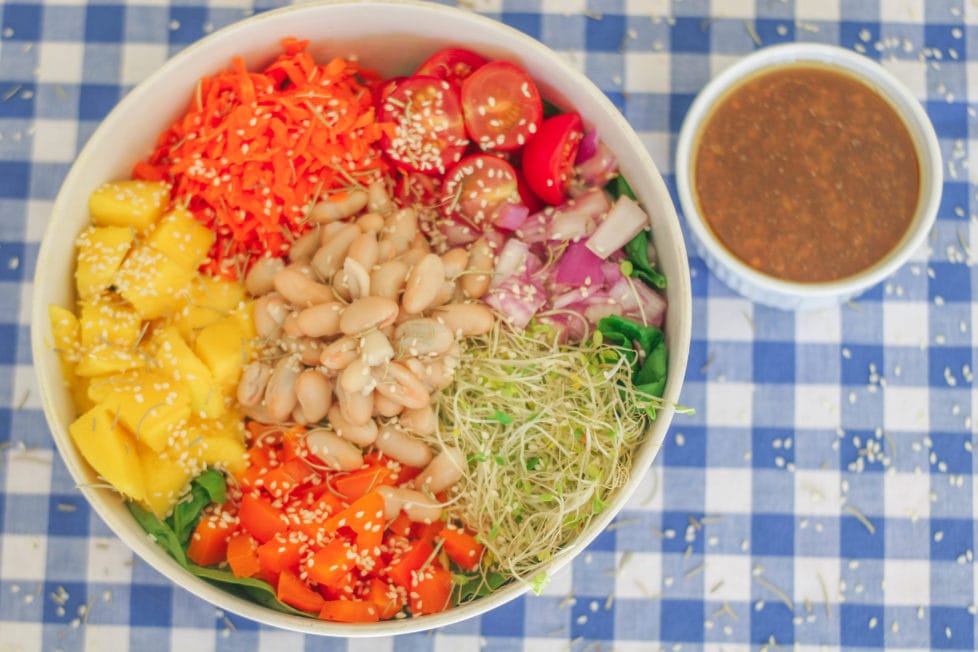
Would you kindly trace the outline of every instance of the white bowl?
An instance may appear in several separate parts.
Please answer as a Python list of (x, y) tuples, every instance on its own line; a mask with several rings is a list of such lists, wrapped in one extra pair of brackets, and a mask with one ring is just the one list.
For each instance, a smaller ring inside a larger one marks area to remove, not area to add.
[[(484, 599), (436, 615), (372, 624), (345, 625), (282, 614), (236, 597), (188, 574), (149, 539), (114, 493), (90, 487), (97, 479), (73, 445), (66, 429), (76, 415), (54, 352), (47, 311), (49, 305), (73, 306), (74, 237), (88, 224), (87, 196), (101, 181), (128, 177), (132, 164), (149, 153), (159, 133), (184, 111), (197, 80), (227, 67), (234, 55), (243, 55), (249, 67), (268, 63), (280, 50), (280, 40), (291, 35), (312, 40), (311, 51), (321, 61), (329, 55), (358, 54), (362, 63), (389, 76), (409, 72), (429, 54), (442, 47), (460, 44), (490, 57), (518, 61), (538, 82), (543, 94), (562, 105), (575, 107), (618, 156), (620, 167), (651, 216), (661, 268), (669, 279), (666, 331), (670, 365), (664, 400), (677, 403), (686, 368), (691, 332), (691, 295), (687, 255), (678, 218), (657, 168), (624, 118), (600, 90), (551, 50), (526, 35), (488, 18), (440, 5), (388, 0), (301, 5), (258, 15), (217, 32), (185, 49), (124, 98), (94, 133), (70, 171), (59, 194), (41, 246), (34, 285), (32, 348), (45, 414), (60, 453), (84, 496), (110, 528), (150, 565), (178, 585), (221, 608), (262, 623), (313, 634), (337, 636), (371, 636), (399, 634), (443, 626), (483, 613), (525, 593), (525, 585), (514, 583)], [(648, 438), (636, 455), (633, 475), (606, 511), (583, 532), (575, 543), (556, 556), (548, 571), (555, 572), (583, 550), (605, 527), (633, 493), (659, 449), (673, 415), (672, 407), (661, 410)]]
[[(743, 58), (712, 79), (700, 92), (685, 117), (677, 143), (676, 160), (676, 181), (681, 208), (694, 240), (694, 247), (717, 277), (738, 293), (756, 302), (787, 310), (805, 310), (835, 305), (853, 298), (882, 281), (902, 266), (924, 241), (936, 217), (940, 201), (943, 180), (942, 156), (933, 126), (919, 102), (897, 78), (871, 59), (840, 47), (817, 44), (794, 43), (763, 48)], [(805, 283), (786, 281), (757, 271), (732, 254), (717, 238), (699, 211), (694, 195), (693, 166), (698, 135), (717, 102), (742, 81), (760, 72), (799, 62), (812, 62), (837, 69), (862, 81), (889, 102), (909, 130), (919, 159), (920, 190), (916, 211), (904, 236), (884, 258), (860, 273), (833, 282)]]

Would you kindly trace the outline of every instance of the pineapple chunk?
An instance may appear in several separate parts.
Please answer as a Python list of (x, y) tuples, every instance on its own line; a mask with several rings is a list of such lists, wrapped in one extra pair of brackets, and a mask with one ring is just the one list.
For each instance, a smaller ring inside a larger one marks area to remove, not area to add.
[(143, 326), (140, 316), (133, 307), (123, 302), (115, 295), (107, 293), (80, 303), (80, 339), (83, 350), (100, 345), (113, 345), (119, 348), (134, 348), (141, 335)]
[(80, 328), (78, 319), (72, 312), (62, 307), (51, 304), (48, 310), (55, 350), (58, 352), (63, 364), (72, 369), (79, 356)]
[(226, 316), (245, 300), (245, 289), (241, 282), (217, 278), (207, 275), (198, 275), (190, 282), (185, 296), (186, 302), (173, 319), (173, 323), (187, 342), (193, 342), (200, 330)]
[(141, 501), (145, 494), (144, 474), (138, 458), (137, 443), (132, 435), (124, 429), (118, 421), (114, 410), (105, 405), (97, 405), (85, 413), (69, 426), (70, 435), (84, 458), (95, 471), (124, 495)]
[(234, 436), (215, 435), (217, 436), (205, 436), (201, 445), (200, 456), (201, 460), (209, 466), (224, 469), (237, 476), (244, 472), (247, 467), (248, 461), (247, 449), (244, 443)]
[(116, 274), (113, 282), (121, 295), (132, 304), (143, 319), (153, 319), (171, 312), (180, 305), (182, 293), (196, 273), (195, 269), (185, 267), (180, 265), (161, 252), (145, 244), (136, 246), (130, 253)]
[(197, 355), (210, 369), (219, 387), (227, 388), (236, 385), (243, 366), (248, 359), (249, 340), (239, 318), (230, 315), (202, 329), (195, 342), (194, 348)]
[(155, 357), (160, 369), (176, 381), (184, 384), (189, 390), (193, 414), (208, 418), (216, 418), (223, 414), (226, 406), (224, 393), (215, 384), (213, 375), (208, 367), (192, 351), (174, 326), (162, 328), (154, 334), (154, 343), (158, 346)]
[(170, 200), (170, 186), (163, 182), (154, 182), (134, 180), (126, 180), (104, 183), (95, 189), (89, 197), (88, 206), (93, 224), (97, 226), (114, 226), (133, 227), (140, 232), (145, 232), (159, 219)]
[(75, 374), (79, 376), (92, 377), (123, 372), (128, 370), (141, 368), (146, 365), (146, 360), (142, 351), (135, 351), (129, 348), (121, 348), (110, 345), (98, 345), (85, 351), (82, 355), (78, 364), (75, 368)]
[(138, 443), (138, 453), (145, 480), (145, 495), (144, 504), (161, 520), (169, 516), (173, 506), (186, 491), (193, 477), (192, 471), (182, 461), (173, 459), (168, 455), (162, 455), (151, 448)]
[(196, 269), (204, 259), (216, 239), (216, 233), (201, 224), (185, 208), (177, 208), (163, 216), (148, 238), (148, 244), (184, 267)]
[(116, 226), (90, 227), (83, 232), (75, 242), (78, 249), (75, 276), (78, 295), (81, 300), (86, 300), (100, 293), (109, 287), (116, 272), (122, 263), (134, 240), (135, 232), (132, 227)]
[(191, 413), (189, 391), (181, 384), (173, 381), (162, 372), (145, 370), (135, 374), (128, 382), (110, 383), (111, 393), (101, 404), (118, 411), (118, 420), (141, 441), (157, 452), (163, 451), (170, 443), (178, 429), (189, 417)]

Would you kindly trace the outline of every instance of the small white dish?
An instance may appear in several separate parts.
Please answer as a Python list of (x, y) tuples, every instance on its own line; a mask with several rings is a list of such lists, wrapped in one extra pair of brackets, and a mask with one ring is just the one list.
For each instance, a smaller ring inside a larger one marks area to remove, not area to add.
[[(818, 44), (793, 43), (765, 48), (744, 57), (710, 81), (699, 94), (688, 111), (679, 135), (676, 154), (676, 179), (680, 205), (693, 238), (693, 246), (716, 276), (738, 293), (756, 302), (787, 310), (805, 310), (837, 305), (861, 294), (895, 272), (923, 243), (935, 220), (941, 198), (943, 179), (942, 156), (933, 126), (920, 103), (896, 77), (871, 59), (840, 47)], [(735, 256), (717, 238), (700, 211), (694, 196), (695, 149), (702, 128), (718, 102), (743, 81), (760, 73), (799, 63), (811, 63), (837, 70), (861, 81), (885, 99), (901, 118), (911, 137), (918, 157), (920, 185), (916, 210), (905, 234), (893, 249), (874, 265), (854, 275), (834, 281), (806, 283), (783, 280), (756, 270)]]

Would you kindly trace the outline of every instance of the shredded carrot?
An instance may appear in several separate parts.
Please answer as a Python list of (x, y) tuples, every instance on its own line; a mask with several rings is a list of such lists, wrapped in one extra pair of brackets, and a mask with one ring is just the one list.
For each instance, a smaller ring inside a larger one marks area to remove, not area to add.
[(308, 229), (306, 217), (311, 206), (323, 193), (349, 187), (354, 178), (366, 185), (387, 171), (378, 142), (387, 127), (376, 121), (371, 90), (380, 78), (378, 74), (341, 57), (318, 65), (307, 50), (308, 42), (289, 38), (282, 42), (284, 53), (262, 72), (248, 72), (242, 59), (236, 57), (229, 69), (200, 81), (187, 112), (162, 134), (150, 159), (135, 164), (134, 178), (171, 181), (173, 204), (186, 205), (198, 220), (216, 232), (217, 238), (202, 268), (215, 275), (237, 277), (262, 255), (283, 256), (293, 239)]

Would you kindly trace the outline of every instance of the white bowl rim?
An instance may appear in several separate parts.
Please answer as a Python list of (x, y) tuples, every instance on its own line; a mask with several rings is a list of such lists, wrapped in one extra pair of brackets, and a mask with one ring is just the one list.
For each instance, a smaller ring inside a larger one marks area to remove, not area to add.
[[(148, 537), (127, 535), (134, 522), (130, 517), (117, 517), (98, 488), (82, 485), (78, 487), (91, 507), (118, 537), (148, 564), (176, 585), (215, 605), (259, 623), (312, 635), (352, 637), (375, 637), (410, 633), (450, 625), (480, 615), (529, 591), (528, 584), (515, 582), (483, 599), (433, 615), (367, 624), (343, 624), (280, 613), (233, 595), (189, 574)], [(631, 135), (632, 142), (639, 142), (632, 128), (611, 101), (589, 79), (539, 41), (500, 21), (448, 5), (416, 0), (319, 0), (263, 12), (221, 28), (184, 48), (133, 89), (110, 111), (77, 157), (63, 183), (62, 190), (75, 182), (85, 161), (94, 157), (99, 136), (121, 121), (129, 106), (152, 86), (195, 55), (197, 51), (232, 38), (238, 32), (294, 14), (313, 13), (329, 7), (346, 8), (368, 5), (379, 12), (382, 8), (412, 8), (471, 22), (497, 35), (506, 35), (519, 41), (527, 56), (539, 56), (586, 90), (622, 133)], [(688, 262), (669, 277), (670, 293), (686, 298), (681, 304), (670, 303), (670, 327), (666, 335), (685, 355), (680, 359), (670, 359), (665, 401), (650, 432), (656, 434), (643, 444), (633, 462), (633, 473), (606, 510), (595, 518), (579, 539), (556, 555), (548, 569), (549, 576), (561, 569), (603, 532), (633, 494), (657, 455), (678, 403), (687, 364), (691, 338), (692, 296)], [(47, 304), (40, 301), (49, 285), (43, 272), (57, 254), (54, 242), (59, 226), (53, 218), (47, 225), (38, 254), (31, 314), (31, 344), (44, 412), (61, 457), (75, 481), (85, 476), (87, 467), (74, 448), (65, 425), (58, 421), (56, 402), (51, 383), (61, 381), (60, 373), (52, 370), (51, 351)], [(640, 144), (632, 151), (657, 198), (664, 197), (668, 212), (661, 219), (674, 224), (675, 241), (669, 242), (675, 254), (687, 262), (686, 251), (677, 215), (660, 172), (646, 148)], [(64, 213), (70, 198), (60, 190), (51, 210), (52, 215)]]
[[(777, 297), (803, 304), (833, 298), (849, 298), (876, 285), (895, 272), (923, 244), (936, 218), (942, 196), (943, 176), (943, 159), (938, 139), (931, 121), (919, 101), (896, 76), (872, 59), (840, 46), (817, 43), (786, 43), (758, 49), (732, 64), (710, 80), (698, 94), (687, 113), (677, 141), (675, 171), (678, 196), (684, 217), (695, 238), (719, 264), (766, 297)], [(922, 197), (908, 231), (898, 245), (881, 260), (857, 274), (834, 281), (805, 283), (787, 281), (757, 271), (732, 254), (715, 236), (698, 209), (692, 190), (690, 167), (696, 138), (704, 120), (718, 100), (744, 79), (765, 69), (796, 62), (813, 62), (844, 70), (881, 94), (904, 121), (912, 135), (915, 128), (922, 137), (922, 149), (918, 147)]]

